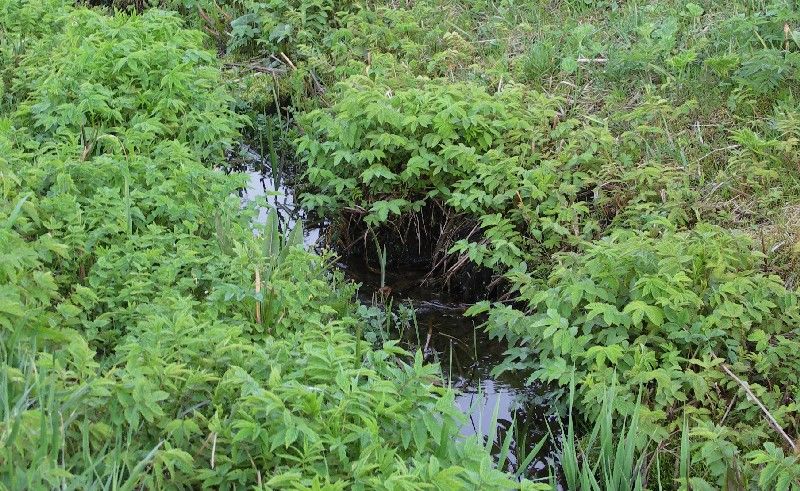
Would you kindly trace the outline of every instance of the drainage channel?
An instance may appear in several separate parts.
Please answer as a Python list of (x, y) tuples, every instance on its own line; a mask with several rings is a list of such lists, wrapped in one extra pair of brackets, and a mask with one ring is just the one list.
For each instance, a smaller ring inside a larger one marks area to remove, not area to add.
[[(505, 469), (515, 473), (524, 458), (543, 438), (549, 441), (521, 474), (530, 477), (546, 477), (557, 453), (551, 442), (551, 431), (557, 431), (558, 423), (544, 390), (528, 386), (524, 375), (515, 373), (493, 374), (493, 369), (503, 361), (506, 344), (488, 336), (478, 325), (477, 321), (463, 316), (465, 306), (437, 290), (420, 286), (424, 271), (387, 271), (383, 282), (391, 287), (392, 305), (400, 304), (413, 310), (417, 328), (390, 334), (396, 337), (401, 336), (410, 350), (423, 349), (426, 361), (440, 363), (444, 383), (450, 385), (456, 392), (455, 405), (465, 416), (461, 432), (465, 436), (480, 435), (487, 439), (494, 432), (493, 450), (498, 455), (510, 432), (511, 442)], [(297, 220), (303, 220), (306, 214), (295, 200), (291, 189), (271, 176), (267, 162), (256, 152), (243, 144), (239, 153), (239, 160), (247, 164), (248, 186), (240, 192), (243, 203), (251, 202), (276, 209), (284, 226), (291, 228)], [(359, 284), (359, 301), (366, 307), (375, 306), (374, 300), (384, 294), (379, 273), (372, 271), (354, 257), (340, 259), (337, 265), (347, 278)], [(307, 248), (319, 248), (324, 225), (304, 226), (304, 238)], [(264, 221), (268, 212), (264, 209), (258, 219)]]

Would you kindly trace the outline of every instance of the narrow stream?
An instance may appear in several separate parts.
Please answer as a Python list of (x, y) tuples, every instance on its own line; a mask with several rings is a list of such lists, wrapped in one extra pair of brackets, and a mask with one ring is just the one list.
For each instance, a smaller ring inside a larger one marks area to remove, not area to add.
[[(444, 383), (456, 390), (456, 406), (467, 418), (461, 430), (465, 436), (476, 434), (488, 437), (492, 430), (495, 413), (496, 418), (494, 449), (497, 454), (508, 434), (513, 433), (506, 468), (516, 473), (520, 462), (543, 437), (550, 441), (550, 431), (557, 431), (558, 423), (544, 391), (525, 386), (525, 375), (508, 373), (498, 376), (492, 374), (492, 369), (502, 362), (506, 344), (489, 338), (485, 332), (477, 327), (477, 322), (462, 315), (466, 306), (436, 290), (418, 286), (425, 271), (386, 271), (386, 284), (391, 286), (392, 303), (410, 306), (415, 312), (417, 328), (391, 334), (403, 338), (411, 350), (425, 348), (425, 361), (441, 363)], [(248, 187), (240, 192), (243, 202), (254, 202), (276, 208), (285, 226), (292, 227), (294, 222), (305, 218), (304, 212), (295, 201), (291, 189), (273, 179), (263, 158), (249, 147), (242, 146), (241, 158), (247, 163)], [(363, 305), (371, 306), (381, 287), (380, 274), (370, 270), (356, 258), (351, 257), (336, 263), (348, 279), (360, 284), (358, 297)], [(549, 462), (555, 459), (556, 451), (549, 442), (523, 473), (529, 477), (547, 477), (549, 470)], [(322, 226), (310, 226), (304, 222), (305, 245), (311, 248), (320, 248)], [(262, 210), (258, 220), (265, 221), (267, 210)]]

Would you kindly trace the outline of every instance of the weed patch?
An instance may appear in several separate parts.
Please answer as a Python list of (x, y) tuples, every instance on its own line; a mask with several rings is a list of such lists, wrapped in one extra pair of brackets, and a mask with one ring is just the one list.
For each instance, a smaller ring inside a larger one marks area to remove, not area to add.
[(106, 13), (49, 2), (22, 3), (11, 0), (0, 3), (0, 49), (3, 59), (3, 115), (0, 126), (0, 487), (11, 489), (69, 488), (232, 489), (253, 485), (272, 488), (377, 488), (389, 483), (406, 488), (513, 488), (521, 485), (495, 469), (482, 442), (460, 438), (452, 391), (435, 386), (439, 369), (390, 342), (375, 348), (352, 334), (359, 331), (351, 289), (327, 268), (328, 260), (299, 248), (297, 234), (279, 235), (273, 219), (253, 232), (255, 209), (242, 210), (236, 192), (243, 180), (219, 170), (243, 120), (232, 111), (233, 100), (221, 85), (219, 68), (201, 33), (185, 28), (178, 14), (152, 9), (139, 14)]

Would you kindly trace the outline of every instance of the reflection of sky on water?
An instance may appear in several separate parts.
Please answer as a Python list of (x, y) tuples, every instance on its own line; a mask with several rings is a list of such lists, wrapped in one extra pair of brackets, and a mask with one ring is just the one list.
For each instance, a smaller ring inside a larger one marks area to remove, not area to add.
[(462, 430), (464, 434), (488, 434), (496, 413), (497, 421), (511, 422), (514, 418), (513, 410), (517, 390), (500, 385), (494, 379), (480, 380), (461, 388), (460, 392), (455, 401), (461, 412), (469, 416), (469, 420)]
[[(247, 188), (240, 193), (244, 202), (255, 202), (261, 205), (267, 205), (276, 209), (281, 216), (280, 225), (284, 226), (293, 227), (297, 220), (304, 217), (303, 211), (295, 202), (294, 196), (289, 188), (285, 186), (276, 187), (274, 180), (269, 176), (257, 171), (248, 171), (249, 180)], [(312, 246), (318, 242), (320, 233), (319, 228), (304, 228), (305, 245)], [(265, 206), (259, 209), (257, 223), (264, 223), (270, 210)]]

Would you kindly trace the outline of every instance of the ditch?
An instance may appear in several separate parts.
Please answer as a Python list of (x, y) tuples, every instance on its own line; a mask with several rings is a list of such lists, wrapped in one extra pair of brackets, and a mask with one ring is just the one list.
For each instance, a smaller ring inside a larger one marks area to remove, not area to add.
[[(503, 362), (506, 346), (503, 341), (492, 339), (480, 328), (478, 320), (462, 316), (468, 306), (456, 297), (423, 282), (427, 270), (410, 268), (387, 268), (382, 282), (381, 273), (370, 266), (358, 254), (349, 254), (339, 258), (336, 265), (349, 280), (359, 284), (358, 299), (366, 312), (390, 308), (394, 310), (413, 311), (412, 327), (389, 333), (390, 337), (401, 338), (408, 350), (422, 349), (426, 362), (438, 362), (442, 369), (442, 383), (456, 390), (455, 404), (464, 417), (461, 432), (465, 436), (480, 435), (485, 439), (493, 437), (493, 454), (497, 457), (508, 437), (510, 444), (505, 470), (532, 478), (548, 476), (552, 465), (557, 467), (558, 451), (553, 435), (560, 433), (560, 427), (548, 388), (526, 385), (527, 374), (515, 372), (494, 373), (494, 369)], [(295, 200), (292, 190), (280, 176), (273, 177), (267, 160), (251, 147), (243, 145), (240, 150), (238, 171), (248, 175), (247, 187), (240, 192), (243, 203), (253, 202), (277, 209), (282, 227), (292, 229), (297, 220), (303, 220), (305, 246), (319, 251), (327, 246), (326, 233), (327, 221), (311, 219)], [(546, 441), (524, 470), (518, 468), (542, 439)], [(263, 208), (257, 220), (265, 221), (269, 208)]]

